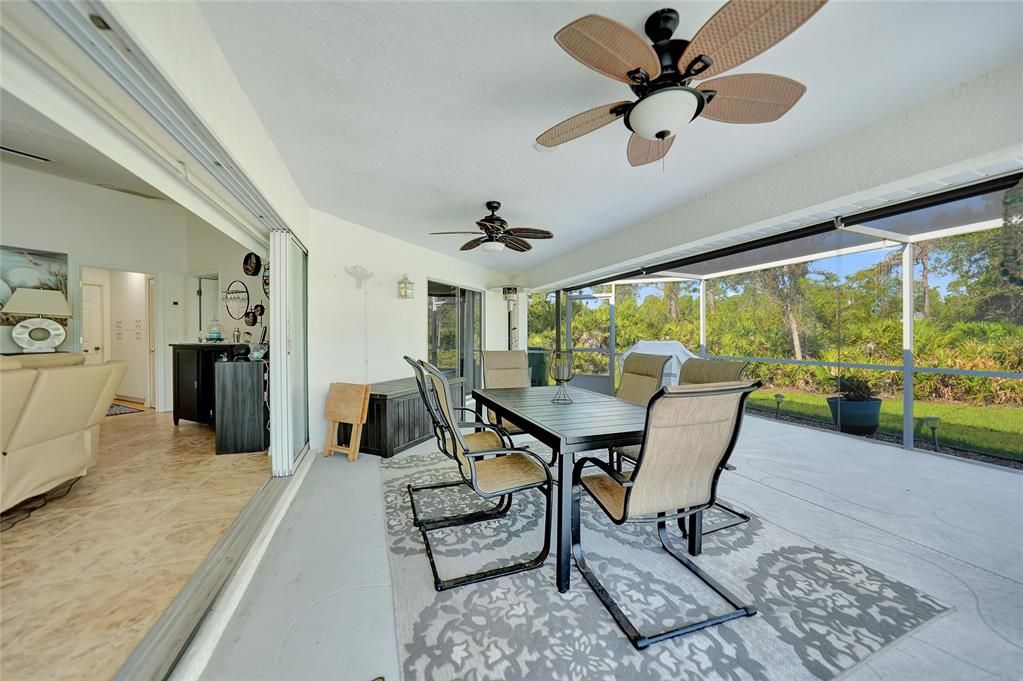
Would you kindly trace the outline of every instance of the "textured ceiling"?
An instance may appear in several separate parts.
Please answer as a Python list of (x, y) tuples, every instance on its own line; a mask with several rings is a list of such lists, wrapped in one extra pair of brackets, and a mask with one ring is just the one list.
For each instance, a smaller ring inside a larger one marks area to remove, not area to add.
[(166, 198), (163, 194), (93, 148), (40, 114), (6, 91), (0, 91), (0, 140), (3, 146), (49, 159), (48, 163), (5, 152), (1, 155), (3, 162), (41, 172), (120, 191), (142, 195), (148, 198)]
[[(204, 15), (307, 200), (313, 207), (391, 235), (509, 273), (517, 272), (826, 142), (1022, 57), (1023, 2), (832, 2), (781, 44), (729, 73), (771, 72), (803, 81), (809, 91), (788, 115), (771, 125), (736, 126), (699, 119), (681, 133), (665, 163), (632, 169), (624, 158), (628, 131), (618, 122), (546, 154), (533, 149), (534, 137), (556, 122), (597, 105), (631, 96), (627, 87), (583, 67), (554, 44), (553, 33), (573, 19), (595, 10), (640, 31), (647, 15), (661, 6), (650, 3), (488, 3), (202, 2)], [(488, 198), (504, 202), (501, 214), (511, 225), (545, 227), (557, 233), (555, 241), (539, 241), (529, 254), (456, 251), (465, 237), (427, 235), (432, 230), (472, 229)], [(723, 3), (672, 3), (682, 16), (677, 37), (690, 37)]]

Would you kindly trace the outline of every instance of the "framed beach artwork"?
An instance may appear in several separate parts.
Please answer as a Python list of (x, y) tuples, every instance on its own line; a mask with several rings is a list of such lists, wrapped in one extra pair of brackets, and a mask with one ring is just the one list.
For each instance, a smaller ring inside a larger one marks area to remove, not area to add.
[[(0, 308), (7, 303), (14, 291), (19, 288), (26, 288), (61, 291), (67, 298), (68, 288), (68, 254), (0, 245)], [(25, 318), (0, 314), (0, 326), (13, 326)], [(66, 319), (56, 320), (63, 325), (68, 324)]]

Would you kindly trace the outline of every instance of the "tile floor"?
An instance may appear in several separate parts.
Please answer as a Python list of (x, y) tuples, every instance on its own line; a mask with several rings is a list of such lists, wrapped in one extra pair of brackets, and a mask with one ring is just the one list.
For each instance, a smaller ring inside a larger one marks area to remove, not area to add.
[(146, 412), (108, 417), (102, 425), (98, 463), (64, 498), (55, 500), (0, 536), (0, 676), (5, 681), (48, 679), (79, 679), (94, 681), (110, 679), (248, 501), (269, 476), (269, 459), (261, 454), (214, 456), (214, 430), (185, 421), (175, 428), (169, 413)]
[[(892, 645), (846, 675), (842, 681), (1020, 681), (1023, 656), (1023, 473), (900, 448), (753, 417), (747, 419), (733, 460), (738, 468), (722, 477), (720, 495), (789, 530), (919, 588), (954, 608), (952, 612)], [(379, 459), (365, 455), (356, 463), (317, 457), (203, 677), (208, 680), (321, 679), (368, 681), (381, 674), (389, 681), (399, 680), (399, 651), (395, 650), (393, 609), (379, 483)], [(415, 449), (432, 452), (432, 442)]]

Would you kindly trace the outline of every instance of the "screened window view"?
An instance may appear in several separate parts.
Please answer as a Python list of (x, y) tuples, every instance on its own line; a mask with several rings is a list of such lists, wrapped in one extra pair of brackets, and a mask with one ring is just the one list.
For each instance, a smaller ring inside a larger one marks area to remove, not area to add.
[[(765, 386), (748, 399), (751, 412), (812, 427), (826, 428), (941, 452), (1023, 461), (1023, 325), (1023, 289), (1003, 274), (1002, 190), (945, 203), (686, 266), (645, 279), (627, 280), (567, 293), (565, 349), (573, 349), (577, 374), (609, 374), (608, 361), (621, 363), (622, 355), (648, 341), (676, 341), (693, 355), (750, 362), (745, 375), (761, 379)], [(536, 349), (555, 347), (555, 294), (534, 293), (530, 300), (530, 346)]]

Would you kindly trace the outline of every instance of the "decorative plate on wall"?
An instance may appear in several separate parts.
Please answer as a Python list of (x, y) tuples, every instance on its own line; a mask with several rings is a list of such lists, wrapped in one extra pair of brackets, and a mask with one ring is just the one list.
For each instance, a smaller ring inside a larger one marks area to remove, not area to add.
[(253, 252), (249, 252), (244, 256), (243, 263), (243, 272), (249, 276), (257, 276), (262, 268), (262, 261), (260, 257)]
[(268, 299), (270, 295), (270, 267), (269, 262), (263, 266), (262, 283), (263, 291)]

